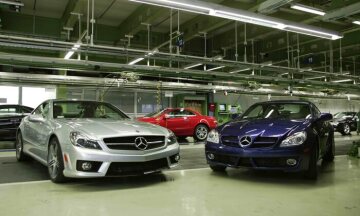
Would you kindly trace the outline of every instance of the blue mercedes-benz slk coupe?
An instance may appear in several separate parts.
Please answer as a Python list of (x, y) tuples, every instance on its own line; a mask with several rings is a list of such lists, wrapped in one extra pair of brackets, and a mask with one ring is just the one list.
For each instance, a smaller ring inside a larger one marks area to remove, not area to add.
[(332, 119), (332, 115), (327, 113), (322, 114), (319, 110), (313, 103), (305, 101), (273, 101), (257, 103), (250, 107), (244, 114), (233, 120), (216, 128), (210, 132), (206, 143), (205, 152), (208, 164), (213, 171), (224, 171), (228, 167), (245, 167), (262, 170), (281, 170), (287, 172), (304, 172), (305, 176), (310, 179), (316, 179), (318, 174), (317, 167), (318, 160), (330, 161), (334, 161), (334, 130), (330, 123)]

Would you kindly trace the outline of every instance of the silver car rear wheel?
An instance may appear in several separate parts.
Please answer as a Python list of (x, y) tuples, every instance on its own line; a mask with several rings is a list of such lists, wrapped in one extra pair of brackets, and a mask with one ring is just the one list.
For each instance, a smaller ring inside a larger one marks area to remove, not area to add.
[(28, 156), (24, 154), (23, 149), (23, 140), (21, 132), (18, 132), (16, 137), (16, 141), (15, 145), (16, 149), (16, 159), (19, 161), (24, 161), (28, 159)]

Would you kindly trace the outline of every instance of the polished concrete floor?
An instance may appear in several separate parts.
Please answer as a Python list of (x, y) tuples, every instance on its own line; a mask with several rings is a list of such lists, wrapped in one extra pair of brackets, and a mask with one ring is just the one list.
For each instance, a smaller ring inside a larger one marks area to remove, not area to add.
[(127, 215), (185, 216), (190, 215), (203, 216), (226, 216), (239, 215), (280, 216), (285, 215), (300, 216), (358, 216), (360, 212), (360, 160), (348, 158), (347, 156), (337, 156), (334, 163), (319, 166), (320, 176), (316, 182), (304, 180), (298, 175), (268, 172), (256, 172), (243, 169), (230, 169), (224, 174), (216, 174), (207, 168), (187, 170), (168, 171), (161, 174), (140, 177), (79, 180), (60, 185), (54, 184), (47, 180), (30, 182), (0, 184), (0, 216), (7, 216), (34, 216), (51, 215), (56, 216)]
[(336, 136), (336, 154), (342, 156), (337, 156), (334, 163), (319, 165), (320, 176), (316, 182), (304, 180), (301, 175), (269, 172), (256, 172), (245, 169), (230, 169), (224, 174), (213, 173), (208, 167), (205, 160), (203, 143), (194, 143), (190, 140), (183, 140), (181, 144), (181, 164), (174, 170), (166, 171), (161, 174), (137, 177), (73, 180), (68, 183), (60, 185), (51, 183), (48, 179), (46, 168), (35, 161), (20, 163), (16, 162), (14, 151), (0, 152), (0, 216), (26, 216), (59, 215), (63, 216), (100, 215), (158, 215), (184, 216), (189, 215), (224, 216), (241, 215), (280, 216), (284, 215), (319, 216), (356, 216), (360, 215), (360, 159), (350, 158), (345, 155), (352, 142), (360, 139), (360, 136)]

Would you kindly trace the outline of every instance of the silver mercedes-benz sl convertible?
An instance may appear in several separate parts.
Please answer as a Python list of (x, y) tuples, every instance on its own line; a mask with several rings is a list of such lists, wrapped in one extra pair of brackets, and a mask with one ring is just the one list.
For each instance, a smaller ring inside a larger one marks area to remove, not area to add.
[(57, 183), (65, 181), (67, 177), (76, 178), (98, 177), (124, 175), (139, 175), (155, 172), (175, 166), (179, 160), (179, 145), (173, 133), (166, 129), (152, 124), (133, 121), (119, 109), (109, 103), (90, 101), (48, 100), (41, 104), (28, 116), (23, 119), (17, 132), (16, 155), (18, 161), (24, 161), (30, 156), (48, 167), (49, 175), (52, 181)]

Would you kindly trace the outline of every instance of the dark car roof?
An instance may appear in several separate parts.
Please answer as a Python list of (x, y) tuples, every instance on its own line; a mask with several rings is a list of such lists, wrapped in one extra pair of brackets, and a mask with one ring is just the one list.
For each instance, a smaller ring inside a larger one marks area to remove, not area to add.
[(299, 100), (273, 100), (275, 101), (271, 101), (259, 102), (255, 104), (279, 104), (283, 103), (292, 104), (290, 103), (297, 104), (306, 104), (310, 105), (313, 104), (313, 103), (309, 101)]
[(0, 105), (0, 108), (9, 107), (22, 107), (30, 109), (34, 109), (32, 108), (27, 106), (15, 104), (2, 104), (4, 105)]

